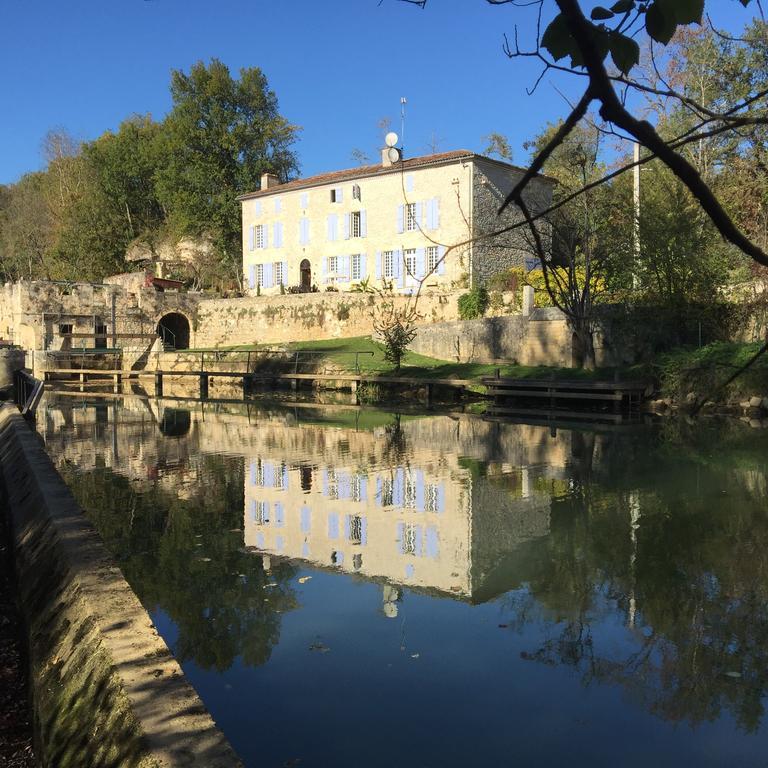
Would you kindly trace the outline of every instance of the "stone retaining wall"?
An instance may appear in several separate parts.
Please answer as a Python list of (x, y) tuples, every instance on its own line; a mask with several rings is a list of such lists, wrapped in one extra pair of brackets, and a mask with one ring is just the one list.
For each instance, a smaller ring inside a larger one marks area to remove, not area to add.
[(137, 599), (52, 464), (35, 434), (11, 405), (0, 407), (0, 474), (13, 535), (19, 598), (28, 631), (37, 754), (42, 765), (60, 768), (91, 766), (149, 767), (202, 765), (223, 768), (242, 765), (216, 726)]
[[(372, 331), (373, 304), (380, 299), (373, 294), (348, 292), (342, 293), (324, 292), (322, 293), (206, 300), (200, 301), (194, 336), (194, 346), (207, 347), (261, 343), (282, 343), (370, 335)], [(422, 323), (427, 324), (458, 319), (458, 292), (430, 292), (419, 297), (418, 308)], [(393, 301), (400, 303), (410, 301), (408, 297), (396, 296)]]
[(441, 359), (467, 363), (517, 362), (522, 365), (544, 365), (568, 367), (572, 365), (572, 347), (571, 334), (564, 316), (556, 310), (537, 309), (528, 317), (521, 315), (485, 318), (475, 320), (438, 323), (420, 329), (410, 348), (414, 352)]

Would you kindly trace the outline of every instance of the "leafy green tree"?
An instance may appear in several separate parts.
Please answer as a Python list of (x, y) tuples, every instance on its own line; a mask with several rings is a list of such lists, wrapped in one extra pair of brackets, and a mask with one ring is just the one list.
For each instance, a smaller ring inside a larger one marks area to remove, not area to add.
[(155, 175), (155, 189), (159, 202), (167, 212), (170, 229), (179, 235), (210, 236), (220, 253), (221, 281), (241, 281), (241, 215), (237, 195), (260, 188), (261, 173), (272, 172), (285, 181), (297, 172), (298, 164), (292, 146), (296, 140), (298, 129), (279, 114), (276, 95), (268, 87), (266, 78), (259, 68), (242, 69), (239, 80), (233, 78), (225, 65), (214, 58), (207, 67), (202, 61), (194, 65), (188, 74), (177, 70), (172, 73), (171, 91), (174, 105), (164, 123), (161, 141), (162, 164)]

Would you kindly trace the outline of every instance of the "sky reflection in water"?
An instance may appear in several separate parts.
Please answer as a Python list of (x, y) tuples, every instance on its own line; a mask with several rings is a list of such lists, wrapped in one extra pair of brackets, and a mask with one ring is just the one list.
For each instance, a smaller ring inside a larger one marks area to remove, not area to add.
[(162, 401), (87, 402), (48, 396), (37, 424), (53, 457), (219, 724), (248, 766), (445, 766), (498, 764), (599, 766), (766, 765), (765, 691), (768, 684), (768, 437), (737, 422), (572, 430), (493, 422), (470, 416), (409, 416), (324, 408), (268, 409), (245, 405), (165, 407)]

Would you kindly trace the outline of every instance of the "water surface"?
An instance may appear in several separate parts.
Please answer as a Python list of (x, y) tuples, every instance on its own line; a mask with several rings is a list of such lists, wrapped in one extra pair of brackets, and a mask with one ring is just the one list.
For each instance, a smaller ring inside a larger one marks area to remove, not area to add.
[(686, 422), (570, 429), (489, 421), (472, 415), (406, 415), (354, 409), (182, 403), (134, 398), (86, 401), (49, 395), (39, 411), (38, 426), (48, 450), (216, 720), (248, 766), (397, 766), (413, 768), (477, 765), (570, 766), (767, 766), (768, 752), (765, 710), (768, 677), (768, 435), (737, 422)]

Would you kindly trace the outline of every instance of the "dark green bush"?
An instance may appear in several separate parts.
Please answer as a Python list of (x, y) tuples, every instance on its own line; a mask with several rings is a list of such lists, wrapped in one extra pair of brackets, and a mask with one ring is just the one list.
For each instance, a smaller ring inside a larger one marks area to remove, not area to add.
[(485, 314), (489, 304), (489, 293), (484, 287), (480, 286), (474, 288), (467, 293), (459, 297), (458, 302), (459, 315), (462, 320), (469, 320), (479, 318)]

